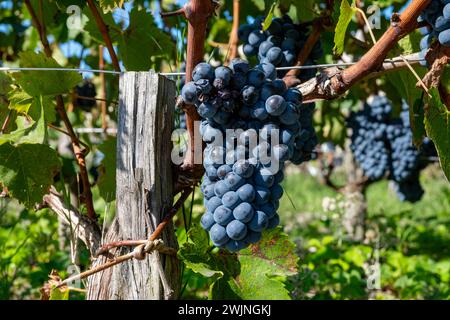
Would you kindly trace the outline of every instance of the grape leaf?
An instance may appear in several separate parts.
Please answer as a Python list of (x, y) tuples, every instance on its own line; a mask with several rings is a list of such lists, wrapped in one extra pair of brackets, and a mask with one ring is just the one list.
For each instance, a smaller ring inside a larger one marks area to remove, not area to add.
[[(389, 82), (389, 88), (385, 90), (391, 100), (398, 99), (398, 103), (393, 105), (401, 105), (400, 99), (404, 99), (408, 103), (410, 116), (410, 124), (413, 135), (413, 142), (417, 147), (421, 144), (425, 134), (425, 130), (423, 122), (422, 91), (417, 89), (416, 85), (417, 81), (416, 79), (409, 70), (400, 70), (396, 72), (388, 74), (387, 78)], [(415, 52), (420, 51), (418, 44), (420, 41), (420, 37), (419, 33), (411, 33), (400, 41), (398, 43), (400, 49), (393, 50), (395, 55), (408, 54)], [(415, 70), (422, 79), (425, 73), (423, 68), (417, 68), (416, 66)], [(401, 110), (397, 110), (399, 114)]]
[(274, 14), (275, 6), (276, 8), (277, 3), (275, 0), (270, 7), (270, 8), (263, 23), (263, 31), (266, 31), (270, 26), (271, 25)]
[(241, 271), (239, 276), (236, 280), (240, 290), (240, 294), (243, 299), (290, 299), (289, 292), (277, 276), (282, 278), (288, 276), (296, 274), (297, 270), (298, 257), (295, 253), (295, 244), (290, 241), (285, 233), (282, 232), (280, 227), (263, 233), (263, 237), (260, 242), (242, 251), (238, 254), (241, 267)]
[(0, 184), (8, 189), (9, 194), (25, 205), (30, 208), (36, 203), (40, 203), (44, 195), (49, 191), (50, 187), (53, 182), (53, 178), (60, 168), (60, 162), (56, 151), (44, 144), (31, 144), (25, 143), (14, 146), (10, 143), (5, 143), (0, 146)]
[(47, 137), (47, 128), (45, 122), (41, 97), (37, 103), (39, 104), (40, 114), (38, 121), (29, 126), (25, 127), (23, 122), (25, 118), (18, 118), (18, 129), (10, 134), (4, 134), (0, 136), (0, 185), (7, 187), (10, 194), (28, 207), (32, 207), (34, 204), (42, 201), (42, 197), (47, 193), (53, 181), (53, 177), (60, 168), (60, 162), (56, 151), (45, 144)]
[(295, 274), (297, 270), (298, 257), (295, 253), (295, 244), (289, 240), (287, 235), (283, 233), (280, 227), (263, 232), (263, 236), (260, 242), (244, 250), (239, 253), (239, 261), (247, 260), (250, 258), (254, 260), (255, 264), (265, 267), (267, 273), (274, 275), (287, 276)]
[(19, 113), (27, 113), (33, 101), (33, 100), (32, 96), (31, 96), (24, 91), (18, 88), (16, 89), (11, 91), (8, 95), (9, 104), (9, 108), (15, 110)]
[(3, 96), (7, 94), (10, 90), (12, 82), (12, 80), (6, 73), (0, 72), (0, 96)]
[[(37, 121), (41, 113), (39, 100), (40, 98), (30, 96), (24, 91), (17, 88), (9, 93), (8, 99), (10, 103), (8, 108), (15, 110), (19, 113), (28, 114), (33, 120)], [(56, 114), (54, 100), (54, 96), (42, 96), (42, 102), (45, 118), (46, 123), (53, 123), (56, 119)]]
[(234, 278), (230, 277), (222, 277), (213, 282), (211, 286), (209, 291), (209, 295), (210, 299), (215, 300), (242, 300), (240, 289), (236, 282)]
[(105, 201), (110, 202), (115, 200), (116, 190), (116, 138), (109, 138), (102, 143), (98, 148), (100, 152), (104, 153), (104, 157), (99, 168), (100, 176), (99, 174), (98, 186), (100, 193), (100, 195)]
[(53, 287), (55, 288), (52, 288), (49, 300), (69, 300), (69, 293), (70, 291), (66, 288), (62, 288), (64, 289)]
[[(42, 12), (42, 18), (47, 28), (51, 26), (55, 25), (57, 14), (58, 16), (58, 7), (56, 2), (51, 0), (45, 1), (40, 2), (40, 0), (30, 0), (30, 5), (34, 8), (34, 12), (38, 13)], [(28, 12), (27, 6), (23, 5), (23, 9), (26, 10), (27, 17), (31, 17)], [(42, 4), (42, 8), (40, 8), (40, 4)]]
[(340, 13), (338, 21), (335, 29), (334, 44), (335, 42), (334, 50), (333, 48), (335, 54), (339, 55), (343, 54), (345, 37), (348, 26), (351, 21), (353, 16), (356, 11), (355, 7), (350, 6), (347, 0), (342, 0), (340, 7)]
[(432, 97), (428, 99), (428, 103), (425, 107), (425, 127), (428, 137), (434, 142), (440, 161), (441, 167), (448, 180), (450, 180), (450, 112), (442, 102), (441, 102), (438, 90), (433, 88), (429, 91)]
[(214, 255), (209, 252), (209, 243), (208, 234), (202, 229), (197, 226), (193, 226), (188, 233), (188, 241), (186, 241), (180, 249), (178, 253), (179, 258), (184, 262), (187, 268), (206, 277), (217, 277), (221, 278), (224, 274), (224, 273), (217, 264)]
[(263, 11), (265, 10), (265, 0), (252, 0), (252, 1), (254, 4), (258, 9), (258, 10)]
[[(67, 93), (82, 80), (81, 75), (75, 72), (45, 71), (46, 72), (36, 71), (21, 71), (13, 75), (17, 82), (29, 96), (52, 95)], [(35, 67), (58, 68), (62, 67), (52, 58), (48, 58), (43, 53), (23, 52), (19, 54), (21, 67)]]
[(426, 135), (426, 132), (424, 122), (424, 106), (423, 99), (417, 99), (414, 103), (412, 107), (410, 107), (410, 123), (411, 129), (413, 136), (413, 143), (418, 147), (423, 143), (423, 139)]
[(207, 277), (215, 279), (210, 288), (209, 295), (211, 299), (290, 299), (289, 293), (284, 284), (285, 277), (296, 274), (298, 258), (295, 254), (295, 245), (289, 241), (286, 234), (282, 233), (280, 228), (265, 232), (261, 241), (237, 254), (232, 254), (226, 251), (220, 250), (217, 254), (209, 249), (209, 241), (207, 233), (199, 227), (193, 227), (188, 234), (190, 238), (179, 251), (179, 256), (188, 268)]
[(174, 43), (169, 36), (156, 26), (152, 14), (145, 11), (134, 8), (130, 13), (130, 22), (129, 26), (121, 35), (119, 39), (118, 46), (124, 65), (128, 71), (147, 71), (153, 66), (152, 57), (157, 56), (163, 56), (170, 55), (175, 51)]
[(18, 129), (8, 134), (4, 134), (0, 136), (0, 145), (6, 143), (10, 143), (16, 145), (24, 143), (45, 143), (47, 140), (47, 127), (45, 123), (42, 102), (42, 97), (36, 99), (36, 107), (39, 111), (38, 118), (34, 123), (30, 124), (23, 118), (18, 118), (16, 122)]
[(292, 5), (295, 10), (294, 12), (290, 11), (289, 14), (293, 19), (295, 18), (300, 21), (306, 21), (311, 20), (311, 17), (314, 16), (314, 8), (315, 0), (292, 0), (286, 1), (282, 0), (279, 7), (284, 6), (285, 8), (289, 5)]

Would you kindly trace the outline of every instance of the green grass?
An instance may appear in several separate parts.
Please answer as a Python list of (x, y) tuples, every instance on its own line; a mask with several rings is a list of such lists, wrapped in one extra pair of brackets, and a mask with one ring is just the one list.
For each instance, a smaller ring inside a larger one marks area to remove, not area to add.
[[(325, 196), (343, 199), (339, 194), (318, 182), (315, 178), (303, 173), (296, 173), (289, 175), (283, 184), (293, 203), (285, 195), (282, 199), (279, 212), (282, 224), (292, 240), (297, 243), (300, 260), (300, 273), (290, 279), (289, 286), (294, 298), (307, 299), (450, 299), (450, 186), (438, 168), (433, 166), (422, 172), (421, 181), (426, 195), (417, 203), (400, 202), (385, 180), (369, 185), (366, 191), (367, 204), (366, 235), (365, 241), (355, 242), (346, 237), (342, 227), (342, 210), (327, 212), (322, 209), (322, 200)], [(380, 289), (368, 289), (367, 284), (368, 280), (367, 266), (375, 264), (377, 255), (381, 270)]]

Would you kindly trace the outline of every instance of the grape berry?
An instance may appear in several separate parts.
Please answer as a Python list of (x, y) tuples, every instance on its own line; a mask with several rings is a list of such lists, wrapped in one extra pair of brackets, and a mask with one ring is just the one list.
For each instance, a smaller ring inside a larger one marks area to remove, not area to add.
[[(436, 39), (442, 45), (447, 47), (450, 46), (450, 2), (447, 0), (433, 0), (423, 12), (419, 18), (419, 21), (426, 21), (429, 25), (420, 29), (423, 36), (420, 45), (421, 50), (420, 55), (421, 59), (425, 58), (427, 52), (432, 42)], [(427, 62), (425, 61), (420, 62), (423, 66), (427, 66)]]

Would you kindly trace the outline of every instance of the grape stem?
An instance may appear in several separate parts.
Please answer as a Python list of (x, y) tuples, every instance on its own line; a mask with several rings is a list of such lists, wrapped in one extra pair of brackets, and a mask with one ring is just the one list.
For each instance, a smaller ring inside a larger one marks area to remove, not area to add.
[(414, 30), (417, 26), (417, 19), (419, 15), (429, 4), (432, 0), (413, 0), (405, 9), (401, 14), (393, 14), (391, 20), (391, 25), (389, 28), (372, 48), (354, 65), (344, 70), (334, 68), (330, 68), (333, 70), (326, 70), (315, 78), (312, 79), (318, 84), (314, 86), (307, 82), (299, 85), (296, 87), (303, 93), (304, 101), (324, 100), (330, 100), (338, 98), (355, 84), (368, 76), (372, 73), (378, 71), (383, 64), (383, 62), (389, 52), (396, 44), (399, 40)]
[[(66, 112), (62, 95), (56, 95), (56, 110), (64, 124), (71, 140), (73, 150), (80, 169), (80, 175), (83, 187), (82, 199), (86, 206), (88, 217), (95, 221), (98, 219), (94, 209), (92, 195), (85, 158), (86, 154), (86, 150), (82, 149), (80, 141), (77, 136), (70, 121)], [(47, 57), (52, 57), (52, 50), (48, 42), (43, 19), (39, 19), (34, 9), (29, 0), (25, 0), (25, 4), (32, 18), (32, 21), (39, 34), (41, 42), (44, 48), (44, 51)], [(43, 3), (39, 2), (41, 8)]]

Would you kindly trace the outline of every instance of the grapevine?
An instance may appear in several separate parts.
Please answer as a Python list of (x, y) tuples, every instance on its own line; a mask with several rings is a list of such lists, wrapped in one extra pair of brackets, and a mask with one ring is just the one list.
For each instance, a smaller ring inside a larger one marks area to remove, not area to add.
[[(0, 234), (2, 275), (0, 298), (75, 299), (250, 299), (310, 299), (447, 298), (447, 250), (443, 242), (448, 233), (449, 121), (450, 4), (448, 0), (375, 1), (323, 0), (293, 1), (194, 0), (180, 1), (120, 1), (4, 0), (0, 12)], [(50, 281), (42, 285), (43, 280), (50, 272)]]

